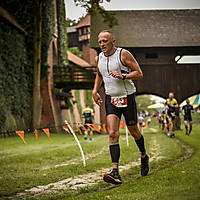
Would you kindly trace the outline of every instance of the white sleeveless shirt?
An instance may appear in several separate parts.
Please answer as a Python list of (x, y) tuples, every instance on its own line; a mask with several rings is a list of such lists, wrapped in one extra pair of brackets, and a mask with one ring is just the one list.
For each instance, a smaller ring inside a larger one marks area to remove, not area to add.
[(103, 79), (105, 86), (105, 93), (108, 95), (113, 96), (111, 97), (120, 96), (129, 95), (136, 92), (136, 88), (132, 80), (128, 79), (122, 80), (123, 79), (114, 78), (113, 76), (109, 75), (110, 71), (116, 71), (120, 73), (121, 74), (126, 74), (130, 72), (130, 69), (123, 65), (120, 58), (122, 48), (117, 48), (115, 52), (115, 53), (110, 56), (105, 56), (103, 52), (100, 53), (98, 59), (98, 68), (103, 78)]

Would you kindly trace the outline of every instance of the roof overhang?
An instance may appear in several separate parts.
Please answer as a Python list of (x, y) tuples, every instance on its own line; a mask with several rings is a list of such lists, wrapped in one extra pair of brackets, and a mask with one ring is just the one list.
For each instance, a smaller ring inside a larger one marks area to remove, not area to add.
[(98, 48), (97, 35), (103, 30), (110, 30), (114, 33), (116, 40), (116, 46), (127, 47), (167, 47), (200, 46), (200, 9), (186, 9), (184, 10), (137, 10), (117, 11), (113, 11), (116, 15), (119, 21), (119, 25), (109, 28), (100, 15), (96, 15), (91, 17), (91, 31), (90, 46), (94, 48)]

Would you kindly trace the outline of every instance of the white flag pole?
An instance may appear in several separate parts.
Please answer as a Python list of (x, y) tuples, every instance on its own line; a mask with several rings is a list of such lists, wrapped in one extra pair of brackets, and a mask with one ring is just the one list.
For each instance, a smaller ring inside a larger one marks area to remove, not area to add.
[(75, 134), (75, 133), (71, 126), (66, 119), (65, 122), (69, 129), (73, 135), (78, 145), (81, 152), (82, 157), (83, 161), (83, 165), (85, 168), (86, 164), (85, 157), (83, 151), (83, 150), (77, 137)]
[(129, 133), (127, 126), (126, 127), (126, 137), (127, 147), (129, 146), (128, 135), (128, 131)]

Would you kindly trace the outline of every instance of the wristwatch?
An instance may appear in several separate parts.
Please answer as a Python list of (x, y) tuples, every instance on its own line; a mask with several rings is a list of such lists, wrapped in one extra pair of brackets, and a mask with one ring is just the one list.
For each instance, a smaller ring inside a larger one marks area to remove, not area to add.
[(123, 76), (122, 80), (125, 80), (126, 78), (126, 74), (122, 74), (122, 78)]

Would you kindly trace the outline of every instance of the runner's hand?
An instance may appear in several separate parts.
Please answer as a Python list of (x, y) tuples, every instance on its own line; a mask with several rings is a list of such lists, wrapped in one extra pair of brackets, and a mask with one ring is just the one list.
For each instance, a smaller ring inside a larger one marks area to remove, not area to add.
[(93, 91), (92, 94), (94, 100), (96, 104), (100, 106), (102, 104), (102, 100), (100, 96), (97, 92)]
[(114, 78), (123, 79), (123, 77), (119, 72), (115, 71), (110, 71), (109, 75), (113, 76)]

